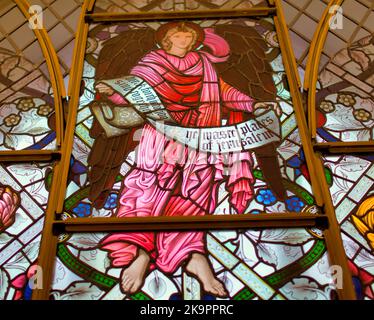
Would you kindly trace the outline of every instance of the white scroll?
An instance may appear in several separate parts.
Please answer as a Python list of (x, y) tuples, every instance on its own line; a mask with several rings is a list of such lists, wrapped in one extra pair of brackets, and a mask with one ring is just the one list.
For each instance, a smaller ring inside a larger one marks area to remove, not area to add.
[(110, 80), (100, 81), (112, 87), (116, 91), (120, 94), (131, 103), (136, 110), (141, 114), (145, 116), (149, 119), (160, 121), (169, 121), (173, 122), (173, 120), (167, 111), (165, 107), (152, 87), (146, 82), (142, 79), (138, 77), (134, 76), (128, 76), (117, 79)]
[[(159, 132), (165, 135), (165, 136), (191, 148), (205, 152), (222, 154), (249, 150), (263, 146), (273, 142), (277, 142), (281, 140), (281, 128), (279, 119), (273, 109), (267, 109), (261, 114), (252, 119), (233, 125), (229, 125), (218, 127), (197, 128), (183, 127), (176, 124), (165, 124), (175, 122), (152, 87), (141, 78), (134, 76), (128, 76), (117, 79), (100, 81), (111, 87), (131, 103), (137, 113), (148, 120), (155, 128)], [(108, 136), (118, 135), (118, 130), (113, 129), (111, 133), (110, 129), (107, 133)], [(112, 115), (121, 115), (121, 112), (111, 112)], [(112, 119), (112, 123), (120, 123), (116, 119)], [(108, 124), (104, 124), (104, 129), (108, 128)], [(117, 108), (126, 108), (126, 106), (118, 106)], [(98, 120), (102, 122), (102, 118), (97, 116)], [(99, 112), (96, 109), (95, 114)]]
[(174, 125), (170, 125), (151, 120), (148, 121), (161, 133), (165, 134), (165, 136), (191, 148), (206, 152), (223, 154), (227, 153), (244, 151), (254, 149), (268, 144), (273, 142), (277, 142), (281, 140), (280, 124), (278, 118), (273, 110), (268, 111), (253, 119), (235, 125), (207, 128), (194, 128), (182, 127)]

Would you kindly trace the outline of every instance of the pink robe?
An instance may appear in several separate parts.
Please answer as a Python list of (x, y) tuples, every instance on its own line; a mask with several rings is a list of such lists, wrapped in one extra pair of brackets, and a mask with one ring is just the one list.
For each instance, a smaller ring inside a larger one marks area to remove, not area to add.
[[(212, 214), (217, 206), (218, 186), (225, 181), (227, 190), (230, 194), (229, 201), (238, 213), (243, 213), (253, 196), (252, 155), (248, 152), (240, 152), (229, 156), (229, 174), (226, 178), (223, 173), (223, 155), (211, 155), (191, 149), (165, 137), (147, 123), (143, 129), (136, 158), (136, 163), (124, 179), (124, 186), (119, 202), (117, 217), (181, 216), (194, 216)], [(227, 43), (210, 29), (206, 29), (205, 45), (211, 49), (212, 54), (201, 51), (190, 52), (182, 58), (167, 54), (164, 50), (153, 51), (145, 56), (132, 70), (130, 74), (140, 77), (153, 87), (169, 112), (176, 122), (185, 127), (205, 127), (220, 126), (224, 115), (228, 115), (228, 125), (243, 121), (242, 111), (251, 112), (253, 108), (253, 99), (245, 95), (221, 80), (214, 69), (214, 64), (227, 60), (229, 49)], [(114, 267), (122, 267), (128, 265), (136, 257), (138, 246), (149, 253), (152, 259), (151, 268), (157, 267), (167, 273), (172, 273), (194, 252), (205, 253), (204, 232), (136, 232), (111, 234), (102, 240), (102, 248), (108, 251)], [(118, 93), (109, 98), (116, 104), (122, 104), (126, 101)]]

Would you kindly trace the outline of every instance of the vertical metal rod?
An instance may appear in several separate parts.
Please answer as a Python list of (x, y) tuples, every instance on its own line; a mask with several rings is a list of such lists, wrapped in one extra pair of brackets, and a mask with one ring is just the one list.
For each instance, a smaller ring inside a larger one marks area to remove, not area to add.
[[(43, 271), (43, 288), (34, 290), (32, 296), (32, 300), (48, 300), (53, 279), (54, 263), (56, 255), (57, 245), (57, 236), (53, 234), (53, 225), (58, 204), (58, 200), (65, 195), (65, 189), (66, 179), (63, 179), (63, 174), (67, 174), (69, 167), (70, 156), (72, 148), (72, 140), (69, 144), (65, 138), (61, 148), (62, 157), (61, 162), (58, 163), (54, 171), (51, 190), (49, 196), (49, 200), (41, 243), (38, 260), (38, 264)], [(84, 20), (87, 6), (89, 6), (92, 0), (86, 0), (83, 4), (79, 22), (77, 36), (75, 40), (74, 58), (73, 65), (73, 81), (79, 78), (73, 85), (72, 96), (71, 102), (76, 104), (79, 99), (80, 78), (82, 73), (86, 39), (87, 39), (88, 27)], [(70, 109), (66, 134), (67, 138), (71, 134), (69, 130), (74, 131), (76, 108), (75, 111)]]

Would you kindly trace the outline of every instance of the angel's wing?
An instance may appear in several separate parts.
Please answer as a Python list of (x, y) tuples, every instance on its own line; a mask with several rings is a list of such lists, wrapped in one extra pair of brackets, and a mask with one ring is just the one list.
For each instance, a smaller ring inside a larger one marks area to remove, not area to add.
[(216, 69), (224, 81), (236, 88), (245, 94), (259, 101), (271, 101), (275, 100), (277, 92), (272, 75), (273, 70), (267, 58), (266, 53), (268, 47), (266, 43), (259, 33), (252, 27), (237, 25), (219, 25), (215, 27), (215, 32), (226, 40), (229, 44), (231, 53), (229, 59), (225, 62), (217, 64)]
[[(225, 62), (216, 64), (217, 71), (222, 79), (245, 94), (253, 98), (258, 101), (276, 101), (277, 90), (273, 78), (273, 70), (267, 58), (266, 53), (268, 47), (265, 41), (255, 28), (251, 27), (232, 24), (234, 25), (221, 25), (215, 26), (215, 32), (226, 40), (230, 46), (231, 52), (229, 59)], [(276, 149), (276, 145), (269, 144), (254, 150), (257, 159), (266, 180), (270, 187), (280, 200), (284, 200), (286, 196), (286, 191), (282, 182), (282, 177), (278, 161)]]
[(116, 37), (107, 41), (101, 51), (98, 60), (95, 77), (97, 80), (112, 79), (120, 77), (129, 74), (130, 70), (137, 64), (141, 57), (156, 47), (155, 38), (155, 30), (148, 28), (142, 28), (138, 29), (134, 29), (125, 31), (123, 33)]
[[(108, 138), (98, 121), (94, 118), (93, 124), (89, 134), (95, 140), (88, 158), (88, 165), (91, 166), (88, 177), (90, 185), (89, 198), (95, 207), (99, 208), (103, 206), (119, 172), (122, 164), (127, 155), (135, 146), (132, 137), (134, 130), (124, 135)], [(107, 41), (104, 45), (99, 55), (96, 69), (95, 80), (113, 79), (128, 75), (130, 71), (146, 53), (155, 48), (155, 44), (154, 31), (149, 28), (129, 30), (114, 38)]]

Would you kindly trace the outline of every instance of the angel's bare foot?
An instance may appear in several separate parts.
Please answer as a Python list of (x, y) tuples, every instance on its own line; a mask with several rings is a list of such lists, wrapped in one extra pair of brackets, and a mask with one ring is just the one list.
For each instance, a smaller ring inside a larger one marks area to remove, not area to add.
[(127, 294), (131, 294), (136, 292), (140, 289), (144, 282), (145, 274), (147, 270), (149, 265), (150, 259), (149, 255), (143, 250), (139, 248), (138, 251), (138, 255), (136, 259), (130, 264), (130, 266), (123, 270), (121, 276), (121, 287), (123, 291)]
[(186, 270), (197, 277), (203, 285), (204, 291), (211, 293), (219, 297), (223, 298), (229, 296), (224, 286), (214, 275), (207, 259), (205, 256), (199, 253), (193, 253), (191, 258), (189, 262), (188, 262), (186, 266)]

